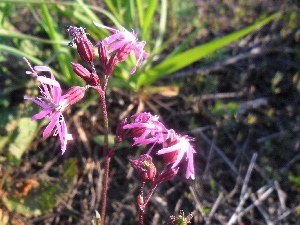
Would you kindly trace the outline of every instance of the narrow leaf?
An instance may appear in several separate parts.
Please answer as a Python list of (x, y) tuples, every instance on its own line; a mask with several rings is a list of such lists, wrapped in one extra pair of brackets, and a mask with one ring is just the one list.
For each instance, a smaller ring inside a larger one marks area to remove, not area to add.
[(221, 38), (216, 39), (205, 44), (195, 47), (173, 57), (165, 60), (140, 76), (138, 79), (138, 86), (151, 85), (153, 82), (162, 77), (179, 70), (193, 63), (219, 49), (235, 41), (257, 29), (263, 26), (274, 19), (280, 14), (276, 13), (263, 20), (260, 21), (252, 25), (238, 31), (232, 33)]

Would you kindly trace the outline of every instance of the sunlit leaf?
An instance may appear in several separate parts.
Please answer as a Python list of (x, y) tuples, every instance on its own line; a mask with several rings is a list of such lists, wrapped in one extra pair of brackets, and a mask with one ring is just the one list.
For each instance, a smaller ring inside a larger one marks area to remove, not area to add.
[(190, 49), (165, 60), (151, 69), (140, 75), (137, 82), (138, 86), (148, 86), (158, 79), (185, 67), (199, 60), (204, 57), (225, 46), (233, 42), (238, 40), (244, 36), (261, 27), (278, 17), (281, 14), (273, 14), (267, 18), (256, 23), (243, 29), (237, 31), (225, 36), (214, 40), (196, 47)]

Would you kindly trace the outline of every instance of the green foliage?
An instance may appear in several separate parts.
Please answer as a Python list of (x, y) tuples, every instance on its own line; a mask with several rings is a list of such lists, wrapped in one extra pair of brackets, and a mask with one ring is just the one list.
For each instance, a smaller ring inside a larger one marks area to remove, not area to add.
[(215, 113), (215, 115), (231, 118), (235, 115), (239, 107), (239, 106), (236, 102), (232, 102), (226, 103), (226, 104), (221, 101), (216, 101), (216, 102), (213, 109), (213, 113)]
[(38, 129), (38, 125), (37, 121), (32, 121), (30, 117), (28, 117), (28, 113), (34, 113), (30, 110), (24, 111), (24, 105), (19, 105), (18, 107), (2, 108), (0, 110), (1, 117), (0, 124), (1, 131), (0, 138), (0, 152), (6, 152), (7, 156), (7, 160), (6, 160), (1, 163), (5, 163), (9, 165), (19, 165), (22, 156), (29, 146), (35, 137)]
[[(1, 4), (2, 12), (2, 20), (3, 28), (0, 29), (0, 35), (3, 39), (0, 44), (0, 49), (18, 57), (26, 56), (33, 64), (43, 65), (52, 62), (57, 62), (59, 66), (55, 66), (54, 73), (58, 79), (69, 85), (84, 83), (73, 73), (70, 63), (76, 54), (76, 51), (71, 50), (67, 45), (69, 38), (65, 39), (66, 34), (65, 29), (66, 24), (59, 23), (58, 18), (65, 18), (71, 25), (86, 27), (89, 34), (96, 41), (102, 39), (107, 32), (94, 26), (93, 21), (103, 23), (100, 18), (111, 21), (112, 25), (107, 22), (105, 24), (111, 26), (119, 27), (120, 24), (128, 29), (132, 28), (140, 32), (140, 40), (147, 41), (146, 50), (151, 53), (145, 66), (139, 69), (135, 75), (131, 76), (129, 74), (130, 68), (135, 64), (134, 60), (128, 60), (118, 65), (114, 78), (113, 85), (122, 86), (138, 92), (141, 87), (150, 86), (157, 80), (169, 74), (177, 71), (205, 57), (221, 48), (259, 28), (276, 18), (279, 14), (275, 14), (250, 26), (202, 45), (186, 50), (186, 47), (199, 31), (201, 27), (192, 33), (180, 44), (171, 52), (167, 55), (165, 60), (156, 65), (153, 64), (155, 58), (160, 58), (159, 54), (169, 47), (169, 43), (176, 35), (176, 31), (168, 29), (168, 14), (173, 14), (174, 6), (177, 3), (171, 3), (166, 0), (159, 1), (157, 0), (143, 1), (139, 0), (121, 1), (105, 1), (108, 10), (103, 9), (84, 3), (80, 0), (72, 2), (61, 2), (57, 3), (53, 2), (35, 1), (11, 1)], [(19, 6), (25, 6), (36, 19), (36, 33), (40, 33), (46, 34), (46, 38), (38, 38), (37, 35), (28, 35), (24, 34), (8, 20), (8, 16), (13, 10), (17, 10)], [(32, 45), (29, 52), (27, 48), (26, 54), (20, 50), (25, 41), (27, 46)], [(8, 40), (13, 38), (14, 42), (14, 47), (10, 46)], [(44, 53), (44, 45), (52, 47)], [(41, 9), (39, 11), (35, 10), (37, 6)], [(38, 59), (43, 58), (44, 63)], [(100, 13), (100, 17), (95, 14)]]
[(234, 41), (236, 41), (242, 37), (259, 28), (276, 18), (279, 14), (273, 14), (273, 15), (250, 26), (223, 37), (219, 38), (207, 43), (193, 48), (183, 52), (165, 60), (147, 71), (138, 78), (138, 85), (142, 86), (146, 84), (150, 85), (156, 80), (164, 76), (177, 71), (195, 62), (200, 59), (229, 44)]
[(300, 187), (300, 177), (299, 176), (295, 176), (291, 174), (288, 176), (288, 177), (290, 181), (291, 182), (292, 182), (295, 187)]
[[(94, 137), (93, 138), (93, 139), (96, 143), (97, 145), (102, 146), (104, 145), (104, 135), (98, 135)], [(109, 147), (112, 147), (114, 144), (114, 140), (115, 136), (113, 135), (108, 135), (108, 143)], [(121, 142), (118, 146), (118, 148), (129, 147), (130, 145), (126, 142)]]

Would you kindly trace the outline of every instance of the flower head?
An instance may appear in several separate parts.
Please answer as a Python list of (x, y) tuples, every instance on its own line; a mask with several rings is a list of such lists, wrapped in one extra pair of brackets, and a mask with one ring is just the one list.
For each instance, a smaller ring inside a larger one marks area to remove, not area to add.
[[(54, 129), (54, 136), (58, 135), (60, 139), (61, 144), (61, 148), (62, 154), (65, 152), (67, 143), (68, 140), (72, 140), (72, 135), (68, 133), (67, 128), (62, 112), (69, 106), (77, 102), (83, 98), (85, 92), (85, 88), (77, 86), (72, 87), (62, 96), (62, 90), (59, 83), (56, 80), (49, 67), (43, 66), (35, 66), (33, 69), (25, 57), (24, 59), (32, 70), (25, 73), (33, 75), (41, 85), (40, 90), (41, 96), (37, 97), (32, 97), (24, 96), (24, 99), (32, 101), (41, 107), (42, 107), (42, 111), (32, 116), (32, 120), (36, 120), (46, 118), (50, 120), (43, 133), (43, 137), (49, 137)], [(43, 76), (39, 76), (36, 71), (50, 72), (50, 78)]]
[[(130, 132), (133, 137), (134, 141), (134, 145), (138, 145), (157, 144), (163, 143), (166, 139), (168, 132), (168, 131), (163, 124), (159, 121), (158, 120), (158, 116), (153, 116), (149, 113), (138, 113), (132, 116), (134, 122), (126, 125), (122, 128), (127, 129), (131, 129)], [(152, 150), (150, 149), (148, 153)]]
[(184, 156), (185, 155), (187, 162), (187, 167), (185, 177), (188, 179), (190, 176), (193, 180), (195, 177), (194, 164), (193, 155), (195, 152), (194, 148), (191, 146), (190, 141), (193, 140), (186, 135), (185, 136), (181, 136), (177, 134), (173, 130), (169, 130), (169, 137), (167, 137), (171, 140), (168, 145), (157, 152), (158, 155), (162, 155), (166, 156), (164, 158), (167, 164), (173, 163), (172, 167), (170, 168), (176, 168), (178, 165), (182, 160)]
[(119, 30), (109, 27), (103, 25), (98, 23), (94, 22), (95, 25), (101, 28), (103, 28), (109, 30), (112, 34), (112, 35), (104, 39), (97, 44), (99, 47), (100, 43), (108, 48), (108, 54), (115, 52), (117, 57), (120, 62), (125, 60), (129, 55), (131, 51), (134, 51), (135, 56), (136, 60), (136, 64), (132, 70), (131, 69), (131, 74), (133, 74), (136, 70), (137, 65), (141, 65), (144, 60), (148, 57), (148, 53), (146, 53), (144, 49), (145, 43), (144, 41), (140, 42), (138, 41), (136, 33), (127, 31), (122, 25), (120, 30)]

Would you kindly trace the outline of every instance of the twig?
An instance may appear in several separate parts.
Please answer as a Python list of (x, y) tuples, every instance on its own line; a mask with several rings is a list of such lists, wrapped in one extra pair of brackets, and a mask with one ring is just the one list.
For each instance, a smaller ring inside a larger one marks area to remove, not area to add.
[(269, 189), (251, 204), (251, 205), (244, 209), (245, 210), (241, 212), (236, 216), (238, 217), (236, 218), (241, 217), (246, 213), (250, 211), (250, 210), (256, 206), (260, 205), (262, 201), (264, 201), (274, 190), (273, 186), (272, 188), (271, 186)]
[[(259, 212), (260, 212), (264, 219), (267, 225), (274, 225), (274, 224), (270, 219), (268, 215), (265, 211), (266, 210), (263, 210), (261, 206), (259, 205), (261, 204), (257, 204), (256, 206)], [(255, 202), (257, 199), (255, 195), (256, 194), (251, 194), (251, 200)]]
[(193, 198), (196, 202), (196, 207), (199, 211), (201, 214), (202, 218), (206, 221), (208, 220), (208, 218), (206, 214), (203, 209), (205, 207), (203, 207), (201, 202), (199, 201), (198, 196), (197, 196), (195, 191), (193, 187), (190, 186), (189, 188), (193, 197)]
[[(275, 224), (277, 224), (277, 223), (285, 218), (290, 215), (290, 214), (295, 212), (298, 206), (296, 206), (296, 207), (285, 212), (281, 215), (277, 217), (274, 221)], [(298, 222), (300, 222), (299, 220)]]
[(243, 184), (241, 191), (240, 200), (235, 212), (230, 219), (228, 223), (228, 225), (234, 224), (237, 220), (239, 217), (239, 213), (241, 212), (244, 205), (244, 204), (250, 195), (251, 194), (247, 193), (248, 185), (250, 179), (255, 163), (257, 157), (257, 153), (254, 153), (250, 162)]
[(224, 194), (220, 193), (213, 206), (210, 212), (206, 221), (205, 222), (206, 225), (210, 225), (211, 224), (211, 220), (213, 217), (218, 207), (221, 202), (222, 198), (223, 200), (223, 195)]
[(191, 132), (195, 133), (199, 133), (204, 140), (204, 141), (210, 145), (211, 145), (212, 149), (214, 149), (219, 156), (220, 156), (236, 175), (239, 175), (239, 171), (236, 168), (231, 162), (228, 157), (224, 154), (222, 150), (215, 145), (203, 132), (202, 129), (195, 129)]

